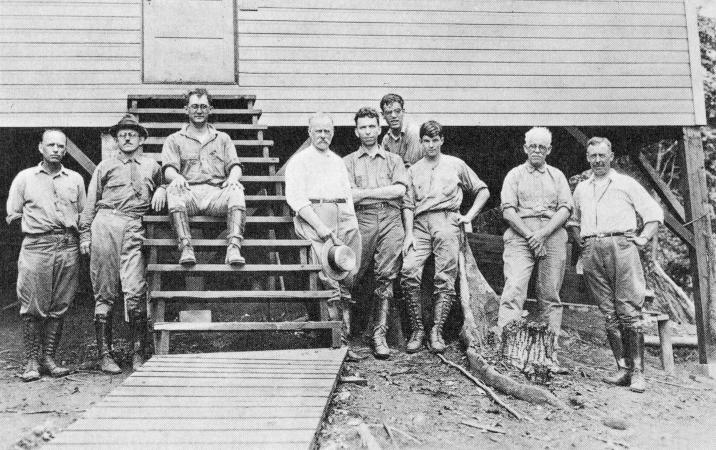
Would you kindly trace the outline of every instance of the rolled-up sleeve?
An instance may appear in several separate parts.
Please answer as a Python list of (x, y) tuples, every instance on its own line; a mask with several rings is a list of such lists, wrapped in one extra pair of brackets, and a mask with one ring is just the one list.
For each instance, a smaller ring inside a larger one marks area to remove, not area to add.
[(413, 175), (411, 170), (407, 170), (407, 187), (406, 192), (403, 197), (402, 208), (403, 209), (415, 210), (415, 187), (413, 183)]
[(390, 161), (393, 166), (392, 169), (392, 175), (391, 180), (393, 184), (401, 184), (407, 187), (408, 185), (408, 177), (407, 170), (401, 158), (391, 158)]
[(459, 176), (461, 182), (464, 189), (470, 192), (474, 195), (478, 194), (480, 190), (487, 189), (487, 186), (466, 163), (462, 162)]
[(663, 210), (653, 197), (635, 180), (631, 179), (629, 181), (629, 192), (634, 208), (641, 217), (643, 221), (643, 223), (656, 222), (663, 224), (664, 218)]
[(24, 173), (20, 173), (13, 181), (10, 188), (6, 204), (7, 214), (6, 221), (9, 225), (13, 221), (22, 218), (23, 208), (25, 202), (24, 195), (26, 179), (25, 178)]
[(518, 186), (516, 173), (516, 169), (511, 169), (504, 179), (501, 191), (501, 210), (504, 211), (509, 208), (517, 209), (519, 205), (518, 194), (517, 196)]
[(91, 226), (96, 214), (96, 202), (101, 199), (102, 188), (101, 184), (102, 174), (102, 167), (101, 165), (96, 168), (93, 174), (89, 185), (86, 203), (81, 213), (79, 222), (80, 242), (89, 242), (91, 239)]
[(286, 169), (285, 177), (286, 191), (286, 200), (290, 207), (296, 212), (311, 204), (306, 194), (304, 182), (304, 177), (301, 173), (301, 165), (299, 159), (298, 161), (295, 156), (293, 160), (289, 160)]
[(233, 167), (236, 166), (243, 167), (238, 157), (236, 148), (231, 138), (227, 135), (223, 135), (224, 143), (225, 169), (225, 173), (227, 177)]
[(179, 146), (174, 140), (174, 136), (169, 136), (165, 141), (162, 148), (161, 158), (162, 162), (162, 173), (169, 167), (173, 167), (177, 172), (181, 172), (181, 159)]
[(574, 208), (574, 204), (568, 182), (565, 176), (561, 171), (557, 171), (556, 178), (557, 203), (556, 210), (558, 210), (561, 208), (567, 208), (571, 212)]
[(573, 207), (571, 210), (571, 214), (565, 226), (570, 227), (577, 227), (581, 226), (581, 192), (581, 184), (576, 187), (573, 196)]
[(350, 184), (351, 189), (359, 189), (355, 181), (355, 160), (352, 153), (343, 158), (343, 161), (346, 167)]

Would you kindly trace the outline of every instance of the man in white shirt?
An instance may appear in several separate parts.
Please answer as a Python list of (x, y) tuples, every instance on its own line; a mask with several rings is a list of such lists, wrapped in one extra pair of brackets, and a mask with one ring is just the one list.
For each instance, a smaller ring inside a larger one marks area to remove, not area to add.
[[(308, 131), (312, 144), (292, 157), (287, 164), (285, 177), (287, 202), (296, 214), (294, 224), (297, 236), (312, 241), (312, 249), (316, 261), (325, 242), (330, 238), (337, 244), (341, 243), (350, 247), (358, 258), (361, 253), (361, 240), (351, 192), (351, 187), (346, 166), (341, 158), (329, 149), (334, 133), (333, 121), (327, 114), (318, 113), (310, 118)], [(338, 303), (342, 308), (345, 335), (350, 334), (350, 305), (352, 301), (350, 293), (360, 262), (356, 261), (356, 269), (340, 282), (330, 278), (324, 273), (320, 273), (320, 279), (327, 288), (334, 291), (334, 295), (328, 301), (329, 317), (334, 320), (338, 318)]]
[[(590, 296), (598, 305), (605, 317), (607, 339), (617, 362), (618, 372), (613, 376), (604, 378), (606, 382), (629, 387), (633, 392), (645, 392), (644, 369), (644, 339), (641, 327), (641, 311), (644, 300), (646, 287), (639, 252), (657, 232), (659, 224), (663, 222), (663, 212), (660, 206), (637, 181), (610, 168), (613, 155), (610, 140), (594, 136), (587, 144), (587, 158), (594, 175), (579, 184), (573, 193), (574, 209), (567, 225), (574, 238), (581, 245), (585, 279)], [(641, 217), (644, 224), (642, 231), (637, 235), (636, 212)]]

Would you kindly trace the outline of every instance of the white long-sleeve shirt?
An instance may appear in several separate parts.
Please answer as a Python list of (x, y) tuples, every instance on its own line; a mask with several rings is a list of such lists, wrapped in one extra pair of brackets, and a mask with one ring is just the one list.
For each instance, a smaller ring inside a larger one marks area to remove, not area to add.
[(310, 205), (312, 199), (345, 199), (346, 203), (341, 203), (341, 210), (355, 214), (354, 210), (350, 183), (347, 169), (341, 157), (329, 150), (320, 151), (312, 145), (296, 154), (288, 162), (285, 175), (286, 193), (287, 202), (292, 209), (297, 212), (306, 206)]

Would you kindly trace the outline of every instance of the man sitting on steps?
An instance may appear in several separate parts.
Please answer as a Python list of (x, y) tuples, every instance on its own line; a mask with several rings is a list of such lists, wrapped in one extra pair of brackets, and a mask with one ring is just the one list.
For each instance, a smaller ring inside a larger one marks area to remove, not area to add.
[(163, 172), (166, 180), (169, 184), (167, 190), (167, 202), (172, 225), (177, 234), (181, 255), (178, 263), (185, 265), (196, 264), (196, 259), (192, 247), (188, 216), (203, 214), (214, 216), (226, 215), (229, 235), (225, 263), (235, 265), (245, 264), (245, 260), (240, 253), (245, 217), (245, 201), (243, 187), (239, 181), (243, 171), (231, 138), (225, 133), (217, 130), (207, 122), (212, 111), (210, 94), (203, 88), (196, 88), (186, 94), (187, 102), (185, 108), (190, 122), (180, 130), (169, 136), (164, 143), (161, 156)]

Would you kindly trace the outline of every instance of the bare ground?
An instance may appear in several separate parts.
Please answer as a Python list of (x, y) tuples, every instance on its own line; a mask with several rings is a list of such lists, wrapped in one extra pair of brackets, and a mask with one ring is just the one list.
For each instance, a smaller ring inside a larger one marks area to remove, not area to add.
[[(613, 369), (614, 363), (605, 344), (601, 319), (596, 312), (568, 311), (565, 315), (562, 361), (571, 374), (557, 377), (548, 388), (571, 407), (566, 411), (532, 405), (506, 397), (509, 404), (531, 418), (533, 422), (517, 421), (490, 400), (461, 374), (426, 351), (413, 355), (395, 351), (390, 361), (378, 361), (369, 356), (362, 360), (345, 364), (344, 375), (359, 375), (367, 380), (367, 385), (339, 384), (320, 436), (320, 448), (360, 448), (358, 425), (365, 424), (382, 448), (532, 448), (714, 448), (716, 440), (716, 381), (695, 375), (695, 351), (676, 350), (677, 373), (669, 378), (661, 371), (657, 353), (647, 353), (648, 392), (644, 394), (633, 393), (624, 388), (609, 386), (599, 380)], [(21, 368), (21, 337), (18, 312), (14, 308), (0, 313), (0, 448), (29, 448), (39, 445), (72, 422), (114, 388), (129, 374), (106, 376), (90, 370), (77, 372), (62, 379), (44, 378), (39, 382), (23, 383), (17, 376)], [(58, 358), (74, 368), (91, 359), (95, 351), (91, 307), (79, 303), (70, 310)], [(236, 337), (213, 335), (194, 340), (179, 339), (172, 352), (210, 351), (266, 347), (267, 338), (259, 346), (254, 337), (245, 335)], [(311, 334), (292, 333), (271, 336), (271, 348), (311, 346), (322, 342)], [(466, 361), (455, 341), (445, 355), (451, 360), (465, 366)], [(119, 355), (125, 355), (125, 326), (115, 324)], [(463, 423), (494, 428), (487, 431)], [(391, 430), (392, 440), (386, 433), (384, 423)], [(358, 348), (368, 356), (369, 348)]]

